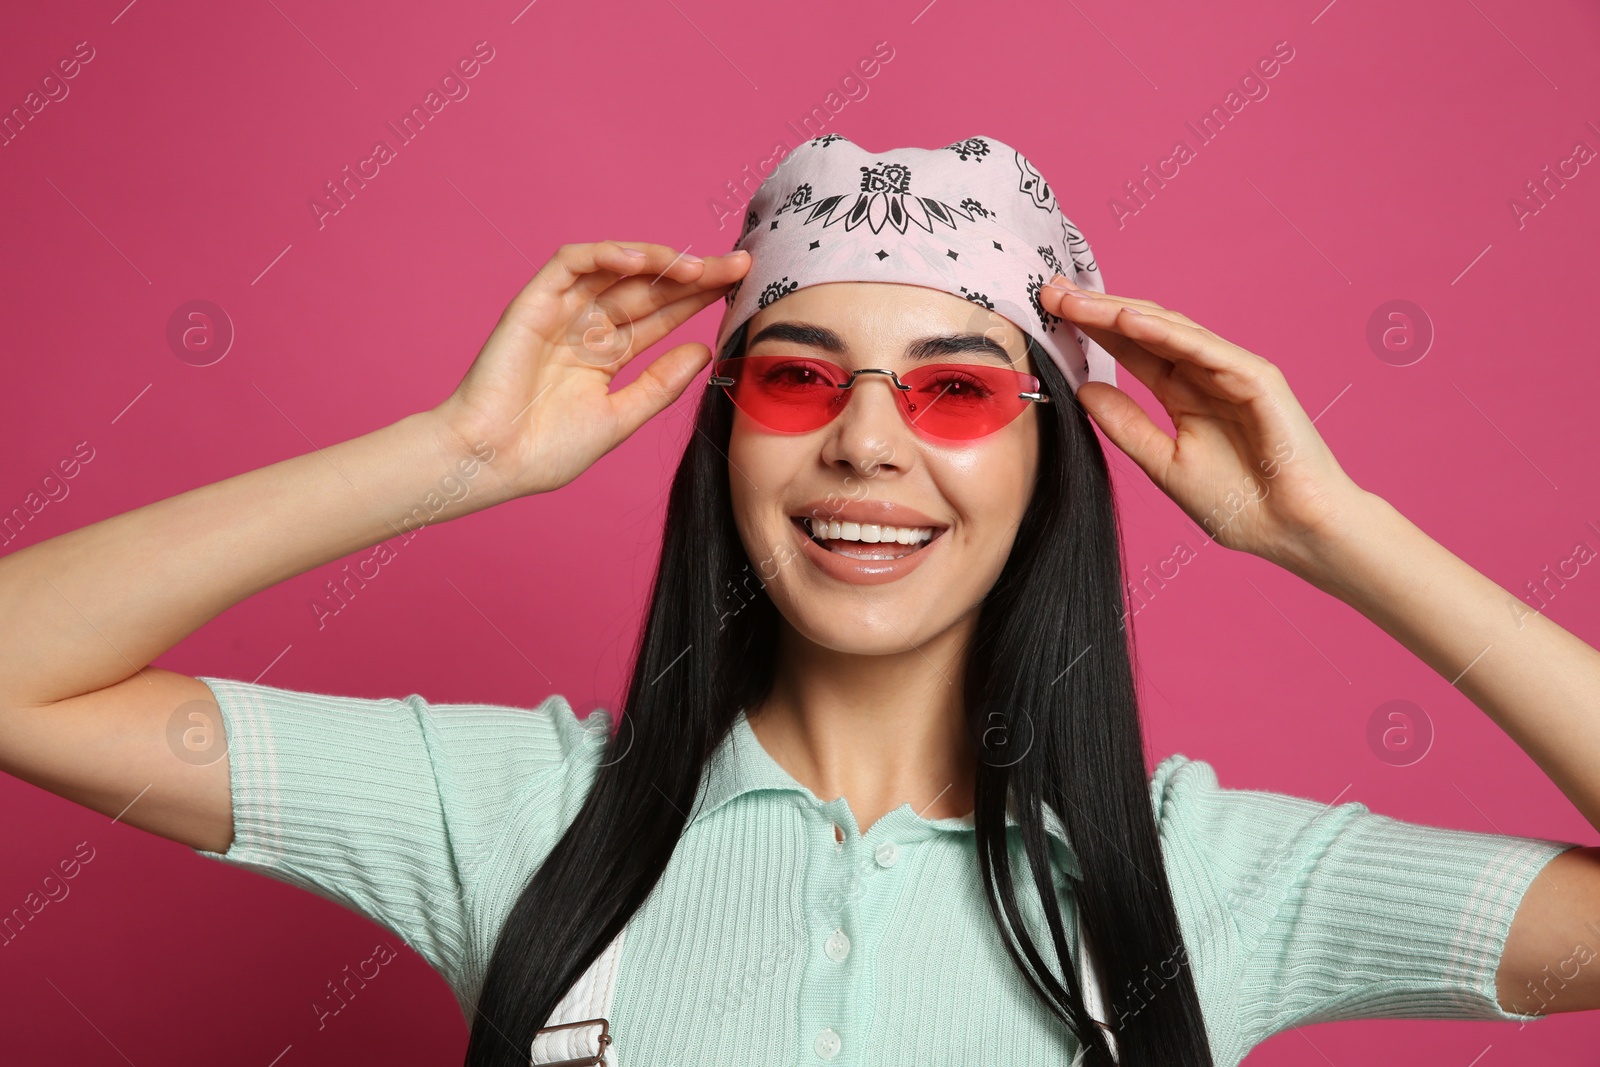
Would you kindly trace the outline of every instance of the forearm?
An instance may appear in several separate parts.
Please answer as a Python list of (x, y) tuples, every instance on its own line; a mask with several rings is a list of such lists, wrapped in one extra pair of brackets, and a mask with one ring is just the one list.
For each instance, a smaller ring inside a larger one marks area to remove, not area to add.
[(318, 566), (418, 527), (476, 511), (497, 502), (498, 483), (433, 412), (422, 412), (358, 437), (179, 494), (22, 549), (0, 560), (0, 709), (35, 706), (97, 690), (128, 678), (218, 614), (255, 593)]
[(1365, 492), (1345, 510), (1338, 534), (1303, 552), (1289, 569), (1360, 611), (1453, 684), (1525, 750), (1594, 827), (1600, 830), (1600, 652), (1537, 612), (1436, 542), (1381, 497)]

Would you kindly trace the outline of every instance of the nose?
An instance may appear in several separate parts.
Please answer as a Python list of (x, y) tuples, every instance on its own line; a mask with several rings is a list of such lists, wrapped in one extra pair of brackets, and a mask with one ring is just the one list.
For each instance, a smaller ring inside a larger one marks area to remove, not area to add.
[(843, 410), (836, 419), (824, 447), (823, 459), (831, 464), (843, 464), (851, 467), (863, 477), (874, 477), (884, 468), (899, 471), (906, 469), (914, 452), (909, 440), (911, 432), (902, 415), (896, 395), (899, 390), (894, 377), (886, 371), (869, 369), (855, 373), (848, 390), (849, 398)]

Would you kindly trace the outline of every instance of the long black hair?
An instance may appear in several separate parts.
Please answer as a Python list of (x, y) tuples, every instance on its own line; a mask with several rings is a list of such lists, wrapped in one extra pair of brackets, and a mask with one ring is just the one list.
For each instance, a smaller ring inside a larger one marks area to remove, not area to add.
[[(1071, 886), (1097, 959), (1121, 1067), (1213, 1067), (1205, 1026), (1165, 871), (1150, 796), (1123, 603), (1121, 545), (1106, 459), (1092, 425), (1050, 357), (1029, 336), (1027, 349), (1051, 404), (1039, 405), (1040, 457), (1038, 480), (1003, 571), (982, 604), (964, 675), (964, 714), (979, 759), (975, 789), (975, 841), (990, 908), (1011, 957), (1037, 995), (1085, 1047), (1085, 1067), (1112, 1067), (1111, 1050), (1085, 1008), (1052, 875), (1044, 807), (1062, 820), (1083, 875)], [(706, 389), (670, 492), (660, 558), (623, 711), (628, 727), (614, 732), (583, 807), (520, 894), (497, 938), (471, 1028), (466, 1067), (527, 1067), (532, 1040), (566, 992), (645, 901), (667, 866), (696, 799), (703, 767), (743, 709), (759, 707), (771, 689), (780, 615), (752, 569), (734, 523), (726, 455), (734, 409), (722, 389)], [(1029, 881), (1042, 909), (1060, 976), (1041, 955), (1018, 905), (1015, 875)], [(736, 625), (724, 625), (729, 588), (745, 590)], [(746, 327), (729, 337), (723, 355), (742, 354)], [(1014, 873), (1011, 850), (1019, 845), (1027, 864)], [(1017, 827), (1004, 823), (1008, 791)]]

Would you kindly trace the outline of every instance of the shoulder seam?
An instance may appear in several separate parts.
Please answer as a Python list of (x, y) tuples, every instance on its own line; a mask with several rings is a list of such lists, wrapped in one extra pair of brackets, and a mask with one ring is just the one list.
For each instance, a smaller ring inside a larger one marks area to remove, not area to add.
[(484, 880), (478, 873), (491, 867), (499, 856), (506, 840), (516, 825), (515, 818), (523, 809), (530, 795), (539, 784), (544, 782), (549, 772), (564, 769), (570, 765), (571, 750), (566, 741), (566, 727), (558, 720), (562, 712), (560, 706), (551, 706), (558, 698), (565, 707), (565, 713), (576, 725), (579, 721), (569, 702), (558, 694), (552, 694), (533, 709), (532, 714), (551, 714), (563, 751), (563, 759), (539, 768), (530, 774), (510, 804), (506, 819), (474, 869), (474, 877), (470, 886), (465, 887), (464, 904), (469, 921), (477, 914), (478, 895)]

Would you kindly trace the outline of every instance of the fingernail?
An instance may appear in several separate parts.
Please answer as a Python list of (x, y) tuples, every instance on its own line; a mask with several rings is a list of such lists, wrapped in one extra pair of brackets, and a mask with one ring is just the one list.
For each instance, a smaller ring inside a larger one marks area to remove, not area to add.
[(1052, 287), (1070, 290), (1075, 290), (1079, 288), (1071, 279), (1064, 275), (1056, 274), (1052, 281)]
[(737, 249), (730, 253), (730, 256), (739, 255), (749, 257), (750, 253), (746, 249)]
[(644, 252), (634, 249), (625, 247), (621, 250), (626, 254), (636, 257), (641, 257), (646, 256)]
[(683, 253), (680, 258), (685, 262), (694, 263), (701, 263), (704, 261), (701, 258), (687, 253)]
[(1124, 306), (1122, 310), (1135, 315), (1141, 315), (1142, 313), (1138, 309), (1131, 306)]

